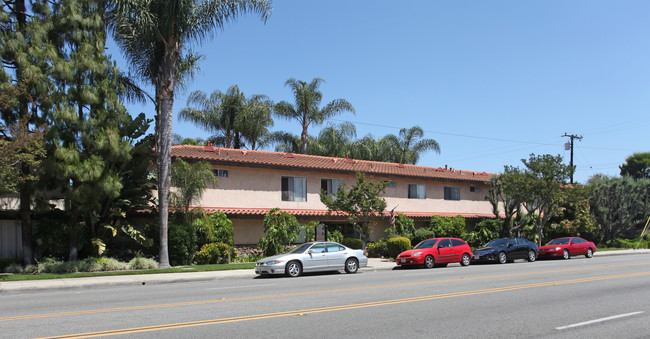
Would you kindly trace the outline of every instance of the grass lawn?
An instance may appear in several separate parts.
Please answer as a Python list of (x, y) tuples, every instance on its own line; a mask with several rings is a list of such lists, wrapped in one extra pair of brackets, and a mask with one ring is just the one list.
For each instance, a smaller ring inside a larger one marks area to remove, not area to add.
[(84, 272), (76, 273), (54, 274), (0, 274), (0, 282), (5, 281), (35, 280), (50, 279), (75, 278), (86, 277), (105, 276), (128, 275), (153, 274), (164, 273), (179, 273), (192, 272), (213, 271), (243, 269), (252, 269), (255, 267), (255, 263), (235, 263), (233, 264), (197, 265), (168, 268), (164, 269), (136, 270), (120, 271)]

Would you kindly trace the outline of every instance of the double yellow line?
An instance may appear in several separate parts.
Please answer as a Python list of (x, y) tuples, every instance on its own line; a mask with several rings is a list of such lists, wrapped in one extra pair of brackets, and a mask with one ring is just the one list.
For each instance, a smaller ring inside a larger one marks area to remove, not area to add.
[(637, 263), (633, 264), (612, 265), (573, 269), (566, 269), (519, 273), (498, 275), (484, 276), (469, 278), (460, 278), (436, 280), (432, 281), (414, 282), (396, 284), (358, 287), (352, 288), (290, 293), (247, 297), (197, 301), (126, 307), (101, 309), (53, 313), (28, 315), (7, 317), (0, 318), (0, 322), (5, 321), (29, 319), (62, 316), (78, 315), (140, 310), (208, 304), (227, 302), (255, 300), (321, 294), (346, 292), (364, 290), (401, 287), (440, 283), (444, 283), (461, 281), (480, 280), (486, 279), (544, 274), (612, 268), (626, 267), (644, 265), (649, 265), (650, 263)]
[(641, 276), (650, 275), (650, 272), (641, 272), (625, 274), (578, 279), (521, 285), (461, 292), (450, 293), (418, 297), (388, 300), (364, 303), (335, 306), (300, 310), (244, 316), (188, 322), (143, 327), (74, 334), (42, 338), (40, 339), (65, 338), (86, 338), (102, 336), (119, 335), (153, 331), (157, 331), (199, 326), (220, 324), (253, 320), (292, 316), (298, 316), (317, 313), (338, 311), (398, 304), (433, 300), (481, 294), (493, 293), (532, 288), (580, 283)]

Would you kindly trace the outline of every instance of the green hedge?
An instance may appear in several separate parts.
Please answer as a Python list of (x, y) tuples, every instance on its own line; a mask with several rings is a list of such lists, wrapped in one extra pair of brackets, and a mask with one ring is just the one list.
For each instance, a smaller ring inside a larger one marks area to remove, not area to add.
[(353, 249), (362, 249), (363, 245), (363, 244), (362, 240), (353, 238), (345, 238), (341, 241), (343, 245)]
[(225, 243), (216, 242), (203, 245), (200, 251), (196, 254), (194, 258), (194, 262), (199, 265), (214, 264), (227, 264), (233, 259), (237, 257), (237, 253), (235, 249), (231, 246)]
[(382, 239), (378, 241), (373, 243), (368, 243), (367, 248), (368, 256), (374, 258), (389, 257), (387, 241), (384, 239)]
[(411, 243), (410, 239), (403, 237), (394, 237), (389, 239), (387, 243), (388, 255), (391, 258), (395, 258), (402, 252), (411, 249)]

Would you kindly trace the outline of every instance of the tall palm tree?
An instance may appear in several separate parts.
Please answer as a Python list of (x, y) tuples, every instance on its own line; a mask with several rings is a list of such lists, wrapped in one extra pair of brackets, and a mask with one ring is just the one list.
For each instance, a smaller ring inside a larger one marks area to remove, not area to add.
[(271, 112), (273, 105), (272, 101), (265, 95), (255, 95), (246, 99), (241, 113), (236, 117), (235, 124), (241, 138), (246, 141), (247, 149), (255, 150), (271, 142), (271, 134), (268, 128), (275, 125), (271, 116)]
[(125, 55), (135, 73), (152, 84), (155, 88), (157, 142), (156, 147), (159, 183), (160, 261), (160, 267), (169, 267), (169, 260), (167, 242), (167, 231), (169, 204), (168, 200), (171, 183), (171, 157), (172, 115), (175, 90), (183, 70), (191, 70), (200, 58), (184, 48), (186, 43), (203, 41), (209, 34), (223, 29), (226, 22), (236, 19), (240, 14), (251, 12), (258, 14), (265, 23), (271, 12), (271, 0), (233, 0), (229, 1), (211, 0), (155, 0), (145, 1), (123, 0), (110, 0), (109, 22), (116, 41)]
[(309, 150), (309, 154), (336, 157), (344, 157), (350, 153), (351, 146), (356, 135), (356, 126), (349, 122), (338, 124), (331, 124), (321, 130), (318, 137), (313, 144), (310, 144)]
[(439, 154), (440, 152), (440, 148), (438, 142), (433, 139), (422, 139), (424, 135), (424, 131), (420, 126), (415, 126), (409, 129), (403, 128), (399, 131), (399, 137), (395, 137), (394, 135), (388, 135), (384, 138), (389, 140), (389, 142), (395, 150), (393, 162), (408, 164), (416, 164), (419, 159), (421, 153), (428, 151), (434, 151)]
[(239, 89), (237, 85), (232, 85), (225, 94), (216, 89), (209, 97), (203, 91), (193, 91), (188, 98), (187, 104), (195, 107), (185, 107), (179, 113), (179, 118), (196, 124), (208, 131), (216, 133), (211, 139), (214, 144), (230, 148), (243, 148), (247, 143), (252, 150), (263, 144), (267, 143), (269, 134), (268, 127), (273, 125), (271, 114), (272, 103), (265, 95), (255, 95), (247, 99)]
[(308, 129), (310, 125), (320, 125), (326, 120), (337, 114), (347, 111), (355, 112), (354, 108), (349, 102), (344, 99), (336, 99), (330, 102), (322, 108), (319, 108), (322, 98), (322, 94), (319, 90), (319, 85), (325, 81), (321, 78), (315, 78), (309, 83), (291, 78), (286, 81), (285, 85), (291, 88), (294, 95), (295, 105), (285, 101), (282, 101), (275, 105), (274, 111), (276, 115), (289, 120), (297, 120), (302, 126), (301, 140), (302, 146), (302, 153), (307, 155), (307, 145), (309, 141)]

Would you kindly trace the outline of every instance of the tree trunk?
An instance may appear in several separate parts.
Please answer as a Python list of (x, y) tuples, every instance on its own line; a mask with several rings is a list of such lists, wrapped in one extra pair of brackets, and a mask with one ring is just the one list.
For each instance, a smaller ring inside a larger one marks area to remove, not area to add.
[(172, 119), (174, 96), (175, 81), (177, 72), (176, 65), (178, 58), (178, 43), (171, 41), (167, 45), (171, 47), (165, 53), (161, 66), (161, 73), (156, 84), (156, 101), (158, 102), (160, 122), (159, 135), (159, 140), (157, 152), (158, 158), (158, 176), (159, 184), (158, 188), (159, 208), (160, 237), (159, 266), (162, 268), (170, 267), (169, 257), (168, 240), (169, 196), (171, 184), (171, 150), (172, 128)]

